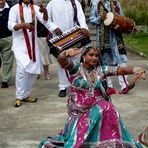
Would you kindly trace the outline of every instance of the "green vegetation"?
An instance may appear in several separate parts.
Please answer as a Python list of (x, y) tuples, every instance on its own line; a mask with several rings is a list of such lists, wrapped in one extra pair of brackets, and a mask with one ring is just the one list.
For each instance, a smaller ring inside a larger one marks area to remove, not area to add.
[(133, 33), (126, 35), (124, 35), (124, 39), (125, 43), (132, 51), (141, 54), (139, 55), (143, 55), (147, 57), (148, 57), (148, 9), (147, 11), (148, 5), (148, 0), (119, 0), (123, 9), (125, 16), (126, 16), (134, 20), (137, 26), (141, 26), (140, 30), (144, 31), (143, 32)]
[(133, 19), (136, 23), (136, 25), (147, 25), (148, 27), (148, 9), (147, 11), (148, 5), (148, 1), (146, 0), (119, 0), (121, 3), (125, 16), (129, 16), (128, 17)]
[(132, 33), (124, 36), (124, 40), (126, 45), (127, 46), (133, 51), (137, 53), (138, 53), (143, 56), (148, 57), (148, 33), (138, 32), (140, 33)]

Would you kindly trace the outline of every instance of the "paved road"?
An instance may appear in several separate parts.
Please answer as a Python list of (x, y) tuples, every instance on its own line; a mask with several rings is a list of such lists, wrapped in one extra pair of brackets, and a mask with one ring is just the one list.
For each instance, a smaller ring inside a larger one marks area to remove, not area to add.
[[(14, 108), (13, 106), (15, 98), (14, 96), (15, 90), (14, 84), (7, 89), (0, 89), (0, 148), (36, 148), (41, 138), (55, 135), (63, 126), (67, 115), (66, 112), (66, 98), (57, 98), (58, 91), (57, 86), (56, 67), (56, 63), (50, 66), (52, 75), (52, 80), (46, 80), (42, 77), (36, 81), (36, 83), (31, 93), (39, 98), (38, 102), (33, 104), (28, 103), (24, 103), (20, 108)], [(113, 102), (119, 111), (127, 127), (132, 134), (136, 140), (139, 134), (148, 124), (148, 79), (144, 81), (139, 81), (134, 89), (125, 95), (114, 95), (112, 98)], [(144, 67), (148, 72), (148, 60), (138, 56), (128, 53), (129, 65), (134, 65)], [(114, 81), (116, 88), (118, 85), (114, 77)], [(128, 78), (131, 80), (131, 77)]]

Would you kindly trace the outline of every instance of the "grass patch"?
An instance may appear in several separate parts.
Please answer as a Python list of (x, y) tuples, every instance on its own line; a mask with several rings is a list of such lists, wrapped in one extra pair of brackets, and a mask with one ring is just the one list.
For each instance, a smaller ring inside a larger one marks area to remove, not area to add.
[(141, 55), (148, 57), (148, 33), (140, 32), (136, 33), (132, 33), (127, 35), (124, 35), (124, 37), (125, 45), (135, 52), (140, 54)]

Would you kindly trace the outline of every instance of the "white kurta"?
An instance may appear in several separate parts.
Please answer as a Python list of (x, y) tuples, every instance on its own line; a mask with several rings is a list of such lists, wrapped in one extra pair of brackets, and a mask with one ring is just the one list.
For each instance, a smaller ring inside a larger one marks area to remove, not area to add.
[[(43, 16), (42, 15), (39, 11), (39, 7), (35, 5), (34, 4), (35, 14), (35, 48), (36, 58), (36, 62), (34, 62), (29, 58), (28, 51), (25, 40), (23, 30), (21, 29), (17, 31), (14, 30), (14, 26), (19, 23), (21, 23), (19, 7), (19, 4), (15, 4), (10, 10), (9, 15), (8, 26), (9, 30), (13, 31), (13, 42), (12, 49), (14, 53), (15, 57), (17, 61), (23, 69), (27, 72), (34, 74), (39, 74), (41, 71), (42, 66), (41, 63), (40, 53), (39, 48), (37, 42), (37, 33), (36, 18), (40, 21), (48, 28), (50, 27), (49, 23), (43, 20)], [(29, 6), (25, 5), (22, 3), (24, 13), (24, 17), (25, 23), (30, 23), (32, 22), (32, 18), (30, 4)], [(30, 44), (32, 48), (32, 33), (27, 30), (30, 41)]]
[[(46, 8), (47, 8), (49, 20), (51, 27), (50, 29), (53, 34), (53, 38), (54, 37), (57, 35), (53, 32), (56, 28), (60, 28), (63, 32), (67, 31), (75, 26), (79, 25), (76, 23), (78, 22), (74, 22), (74, 12), (73, 7), (70, 0), (51, 0), (48, 4)], [(69, 80), (68, 82), (65, 72), (64, 68), (63, 70), (59, 64), (58, 66), (58, 70), (57, 70), (59, 82), (59, 90), (62, 90), (70, 86)], [(78, 21), (80, 25), (81, 28), (84, 28), (88, 30), (88, 25), (87, 27), (85, 16), (80, 3), (78, 0), (75, 0), (77, 9), (77, 15)]]
[[(52, 32), (58, 27), (64, 32), (68, 30), (77, 25), (77, 23), (73, 21), (74, 15), (74, 13), (72, 5), (70, 0), (53, 0), (51, 1), (50, 1), (46, 8), (47, 8), (49, 19), (49, 21), (52, 21), (50, 28)], [(87, 26), (83, 10), (82, 9), (80, 2), (77, 0), (75, 0), (77, 9), (77, 17), (81, 28), (84, 28), (88, 30), (88, 26)], [(56, 36), (54, 33), (53, 36)]]

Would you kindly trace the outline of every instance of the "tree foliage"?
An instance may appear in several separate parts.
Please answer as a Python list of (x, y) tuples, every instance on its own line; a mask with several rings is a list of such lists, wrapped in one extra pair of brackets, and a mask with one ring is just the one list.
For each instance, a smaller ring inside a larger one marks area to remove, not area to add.
[(144, 25), (148, 26), (148, 10), (147, 12), (148, 6), (148, 0), (119, 0), (122, 6), (125, 16), (129, 16), (128, 17), (133, 19), (136, 23), (138, 25)]

